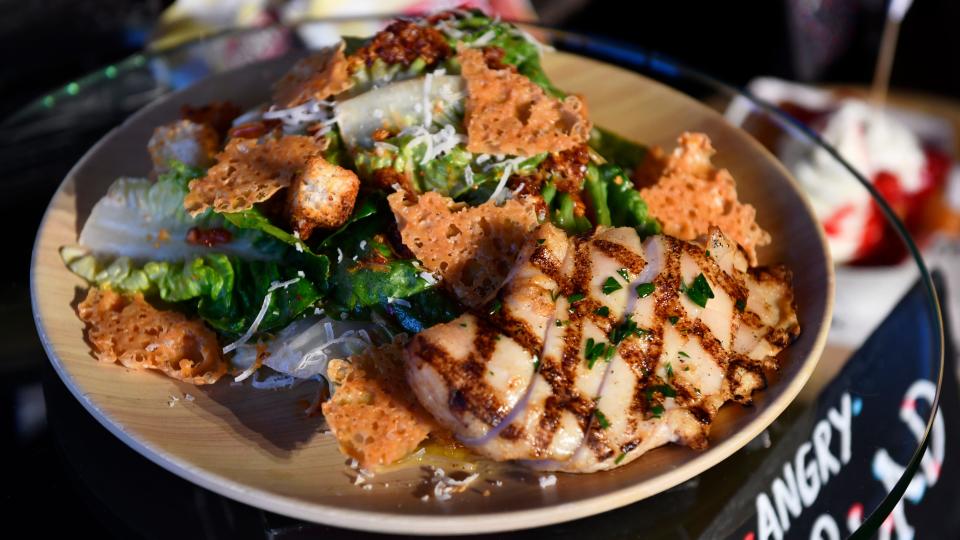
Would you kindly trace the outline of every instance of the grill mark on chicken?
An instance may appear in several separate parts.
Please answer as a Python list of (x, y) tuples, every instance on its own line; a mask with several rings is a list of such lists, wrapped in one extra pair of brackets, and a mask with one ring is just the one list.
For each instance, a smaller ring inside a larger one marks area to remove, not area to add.
[(501, 307), (491, 315), (489, 309), (485, 312), (475, 312), (474, 315), (479, 319), (484, 320), (486, 324), (512, 339), (533, 356), (539, 356), (543, 346), (543, 340), (537, 336), (526, 322), (513, 316), (505, 303), (501, 301)]
[(507, 440), (514, 441), (519, 439), (523, 436), (524, 432), (522, 428), (517, 426), (513, 424), (509, 424), (501, 430), (499, 436)]
[[(546, 399), (536, 439), (536, 450), (544, 452), (549, 448), (559, 426), (559, 418), (566, 409), (583, 419), (592, 413), (592, 406), (574, 388), (577, 365), (581, 360), (580, 353), (586, 304), (582, 300), (570, 306), (568, 322), (562, 330), (563, 349), (559, 364), (555, 361), (545, 363), (541, 360), (541, 374), (550, 385), (553, 392), (551, 396)], [(589, 285), (591, 278), (590, 250), (586, 242), (575, 240), (573, 274), (570, 280), (573, 290), (570, 294), (578, 293), (589, 294)]]
[(764, 337), (769, 343), (779, 348), (783, 348), (789, 345), (798, 334), (792, 333), (785, 329), (775, 328)]
[(606, 434), (596, 419), (591, 419), (585, 437), (585, 443), (592, 452), (598, 461), (602, 461), (614, 457), (615, 453), (610, 443)]
[(745, 285), (739, 281), (733, 276), (724, 272), (713, 258), (706, 255), (702, 249), (694, 244), (683, 244), (683, 251), (694, 260), (696, 264), (709, 282), (717, 286), (721, 289), (735, 302), (741, 299), (746, 300), (747, 296), (747, 289)]
[(704, 425), (709, 425), (712, 421), (714, 415), (704, 407), (700, 405), (696, 405), (688, 408), (689, 411), (694, 418), (699, 422)]
[(696, 337), (701, 347), (711, 356), (717, 361), (722, 370), (726, 370), (728, 366), (730, 353), (723, 347), (719, 340), (715, 337), (707, 326), (701, 320), (695, 320), (691, 321), (684, 321), (683, 325), (687, 335), (692, 335)]
[[(767, 380), (766, 375), (761, 367), (754, 362), (741, 356), (737, 355), (729, 362), (728, 368), (725, 374), (725, 378), (730, 386), (732, 394), (732, 398), (743, 405), (748, 405), (752, 403), (752, 396), (752, 392), (765, 389), (767, 385)], [(758, 386), (750, 389), (751, 395), (744, 395), (740, 394), (736, 391), (740, 386), (740, 382), (737, 378), (738, 370), (742, 370), (758, 377), (761, 383)]]
[(529, 261), (542, 272), (556, 283), (561, 291), (567, 288), (565, 276), (563, 276), (560, 268), (561, 262), (555, 259), (549, 249), (545, 246), (541, 245), (536, 248), (531, 255)]
[(595, 239), (591, 242), (596, 248), (610, 258), (615, 260), (634, 274), (639, 274), (646, 265), (646, 261), (629, 248), (618, 243), (602, 239)]
[(604, 306), (603, 304), (592, 298), (585, 298), (577, 303), (577, 308), (587, 319), (598, 327), (604, 334), (608, 334), (613, 329), (614, 323), (614, 319), (611, 315), (603, 316), (597, 313), (597, 310)]
[[(448, 401), (452, 408), (461, 418), (467, 411), (492, 426), (497, 426), (510, 411), (496, 398), (493, 390), (484, 380), (485, 365), (493, 351), (495, 344), (494, 336), (490, 335), (489, 328), (482, 330), (485, 325), (482, 321), (478, 321), (477, 334), (474, 343), (479, 354), (471, 354), (463, 364), (458, 365), (442, 346), (432, 343), (421, 334), (415, 336), (412, 344), (421, 360), (435, 369), (445, 380), (451, 389)], [(489, 351), (485, 357), (481, 351)]]

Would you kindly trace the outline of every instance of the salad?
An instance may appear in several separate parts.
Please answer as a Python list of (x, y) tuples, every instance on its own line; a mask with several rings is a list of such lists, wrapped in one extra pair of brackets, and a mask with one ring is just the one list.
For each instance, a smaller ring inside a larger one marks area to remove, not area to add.
[(61, 248), (63, 262), (90, 285), (77, 309), (95, 358), (201, 385), (227, 380), (280, 391), (297, 384), (317, 384), (317, 396), (306, 412), (322, 414), (341, 450), (365, 470), (385, 466), (411, 455), (430, 441), (455, 441), (471, 459), (515, 460), (542, 470), (589, 472), (619, 467), (666, 443), (706, 447), (710, 422), (730, 399), (747, 405), (778, 364), (776, 356), (800, 333), (788, 268), (757, 266), (757, 251), (772, 240), (756, 223), (756, 209), (739, 201), (732, 174), (711, 164), (713, 149), (705, 133), (681, 133), (671, 154), (658, 154), (592, 124), (585, 99), (554, 87), (539, 63), (544, 48), (523, 30), (472, 10), (452, 10), (416, 20), (400, 19), (369, 39), (349, 39), (302, 59), (275, 84), (270, 101), (247, 112), (227, 102), (185, 107), (180, 118), (157, 128), (147, 145), (154, 167), (147, 178), (118, 178), (94, 207), (75, 245)]

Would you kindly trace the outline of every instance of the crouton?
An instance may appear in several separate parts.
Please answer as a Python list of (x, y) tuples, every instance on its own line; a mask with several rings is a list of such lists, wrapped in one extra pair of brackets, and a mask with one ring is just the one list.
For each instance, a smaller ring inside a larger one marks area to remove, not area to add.
[(295, 107), (311, 100), (324, 100), (349, 88), (353, 83), (348, 74), (347, 63), (344, 53), (344, 43), (340, 42), (337, 46), (329, 47), (298, 61), (276, 84), (273, 99), (274, 103), (281, 108)]
[(526, 156), (548, 151), (561, 152), (586, 143), (593, 125), (588, 118), (586, 103), (578, 96), (569, 96), (561, 100), (548, 96), (542, 88), (508, 65), (499, 70), (487, 64), (488, 56), (481, 50), (461, 47), (457, 55), (467, 87), (464, 121), (468, 136), (467, 149), (474, 153), (503, 154)]
[(708, 137), (701, 133), (683, 133), (679, 139), (679, 145), (669, 157), (660, 179), (652, 187), (641, 190), (641, 195), (648, 205), (650, 214), (663, 224), (663, 233), (689, 242), (709, 232), (711, 226), (715, 226), (743, 248), (752, 266), (757, 264), (756, 248), (770, 243), (772, 237), (756, 223), (756, 211), (753, 206), (739, 202), (735, 182), (731, 174), (725, 169), (717, 169), (710, 160), (714, 152)]
[(156, 128), (148, 143), (148, 151), (154, 164), (154, 170), (158, 175), (170, 170), (172, 160), (180, 161), (189, 166), (205, 168), (212, 164), (218, 149), (219, 141), (219, 136), (213, 128), (206, 124), (196, 123), (189, 120), (182, 120), (161, 126)]
[(345, 223), (350, 216), (360, 187), (359, 178), (351, 171), (330, 163), (318, 155), (309, 160), (303, 172), (294, 179), (287, 196), (287, 209), (293, 230), (297, 231), (301, 239), (308, 239), (315, 228), (335, 228)]
[(92, 287), (78, 307), (79, 318), (87, 324), (87, 336), (99, 361), (107, 363), (119, 363), (128, 368), (158, 370), (175, 379), (198, 385), (215, 383), (226, 371), (227, 367), (222, 355), (215, 333), (198, 320), (192, 320), (180, 312), (158, 310), (146, 302), (140, 293), (126, 297), (111, 290)]
[(409, 388), (404, 371), (404, 340), (398, 339), (393, 343), (368, 350), (344, 360), (332, 360), (328, 367), (328, 378), (338, 386), (332, 397), (322, 405), (323, 414), (343, 453), (357, 459), (363, 468), (370, 469), (392, 463), (411, 453), (431, 432), (441, 430), (431, 416), (425, 411)]
[(211, 207), (218, 212), (236, 212), (251, 208), (254, 204), (268, 200), (278, 191), (289, 186), (305, 168), (309, 160), (323, 150), (323, 143), (310, 136), (288, 135), (280, 138), (269, 138), (260, 142), (252, 139), (231, 139), (224, 150), (217, 155), (217, 163), (209, 169), (204, 177), (190, 182), (189, 191), (184, 200), (184, 208), (194, 216)]
[(427, 269), (440, 275), (464, 305), (479, 307), (502, 285), (526, 236), (538, 223), (535, 205), (532, 198), (507, 200), (501, 207), (489, 202), (476, 207), (465, 206), (435, 192), (422, 193), (415, 203), (406, 192), (396, 192), (388, 196), (388, 202), (396, 218), (402, 241)]

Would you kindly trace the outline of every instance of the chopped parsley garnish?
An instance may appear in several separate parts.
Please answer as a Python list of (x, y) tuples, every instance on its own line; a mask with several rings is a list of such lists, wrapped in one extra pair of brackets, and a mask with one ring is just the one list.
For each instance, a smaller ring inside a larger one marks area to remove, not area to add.
[(610, 424), (609, 420), (606, 417), (599, 409), (595, 409), (594, 414), (601, 428), (601, 429), (605, 429), (609, 428)]
[(623, 280), (629, 283), (630, 279), (629, 269), (625, 268), (621, 268), (617, 270), (617, 274), (621, 276)]
[(635, 290), (640, 298), (645, 298), (651, 295), (655, 290), (655, 283), (644, 283), (637, 286)]
[(652, 400), (654, 393), (659, 393), (666, 397), (676, 397), (676, 392), (671, 386), (663, 384), (664, 385), (656, 385), (648, 387), (645, 392), (648, 400)]
[(651, 414), (654, 418), (659, 418), (663, 415), (664, 411), (664, 407), (658, 404), (659, 405), (652, 406), (650, 410)]
[(533, 365), (533, 369), (534, 373), (538, 372), (540, 365), (540, 359), (538, 356), (534, 361)]
[(488, 315), (494, 315), (499, 312), (502, 308), (502, 302), (498, 299), (495, 299), (492, 303)]
[(570, 321), (568, 320), (564, 320), (556, 319), (555, 322), (555, 326), (557, 327), (561, 327), (568, 323)]
[(551, 293), (550, 293), (552, 301), (556, 301), (560, 294), (559, 291), (551, 291)]
[(618, 456), (615, 460), (615, 464), (620, 464), (624, 459), (627, 455), (627, 453), (623, 452), (622, 453), (618, 455)]
[(609, 308), (606, 306), (602, 306), (594, 311), (595, 314), (602, 317), (608, 317), (610, 312)]
[(706, 279), (703, 273), (700, 273), (689, 286), (681, 285), (681, 290), (686, 293), (689, 299), (700, 307), (705, 307), (708, 300), (714, 298), (715, 296)]
[(710, 249), (706, 250), (705, 255), (709, 257), (711, 254), (710, 250), (708, 250)]
[(627, 315), (622, 323), (616, 326), (609, 335), (612, 344), (618, 344), (632, 335), (641, 336), (645, 331), (638, 328), (636, 324), (632, 319), (630, 315)]
[(690, 357), (687, 353), (683, 351), (679, 351), (678, 354), (680, 356), (686, 358), (690, 358)]
[(459, 326), (465, 328), (468, 326), (467, 323), (459, 323)]
[(588, 338), (586, 345), (584, 354), (588, 364), (588, 368), (591, 369), (599, 358), (606, 355), (607, 345), (603, 342), (597, 342), (592, 338)]
[(667, 377), (668, 380), (672, 380), (674, 377), (674, 372), (672, 366), (670, 362), (665, 363), (665, 369)]
[(735, 304), (736, 309), (741, 312), (745, 311), (746, 305), (746, 300), (744, 299), (738, 299)]
[(537, 239), (537, 244), (541, 245), (545, 243), (545, 239)]
[(618, 281), (612, 276), (607, 278), (604, 282), (602, 286), (602, 292), (607, 295), (608, 295), (618, 290), (622, 289), (622, 287)]
[(582, 300), (586, 297), (584, 293), (575, 293), (567, 297), (569, 304), (568, 308), (568, 312), (572, 314), (576, 312), (575, 304)]
[(678, 316), (672, 316), (668, 318), (668, 319), (671, 324), (671, 325), (675, 325), (678, 322), (679, 318)]

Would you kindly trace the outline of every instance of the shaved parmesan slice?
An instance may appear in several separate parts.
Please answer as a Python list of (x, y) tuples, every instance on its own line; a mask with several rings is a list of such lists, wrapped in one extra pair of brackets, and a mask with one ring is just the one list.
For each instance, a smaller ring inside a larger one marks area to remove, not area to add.
[[(424, 77), (393, 83), (378, 89), (371, 90), (356, 97), (337, 103), (334, 108), (341, 135), (348, 149), (352, 150), (359, 146), (368, 148), (373, 146), (372, 134), (375, 130), (383, 128), (395, 132), (416, 125), (423, 127), (428, 120), (431, 125), (436, 121), (441, 121), (454, 112), (463, 109), (464, 83), (459, 76), (434, 74), (428, 75), (429, 81)], [(378, 114), (370, 114), (376, 110)]]

